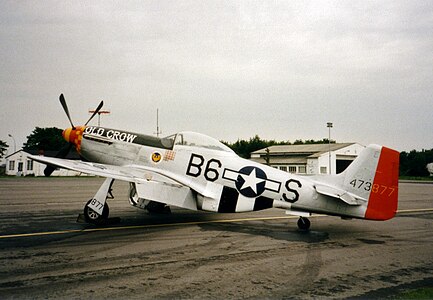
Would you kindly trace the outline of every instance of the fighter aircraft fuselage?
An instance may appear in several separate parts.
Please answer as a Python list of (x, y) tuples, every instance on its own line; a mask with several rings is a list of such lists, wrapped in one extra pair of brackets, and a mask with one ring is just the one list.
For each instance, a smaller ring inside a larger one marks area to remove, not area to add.
[[(164, 138), (160, 138), (108, 128), (91, 126), (77, 128), (72, 141), (81, 155), (88, 161), (119, 166), (139, 165), (161, 169), (174, 174), (182, 174), (189, 183), (193, 182), (204, 190), (220, 195), (220, 201), (197, 195), (197, 209), (218, 212), (242, 212), (253, 211), (275, 207), (289, 209), (297, 214), (310, 213), (323, 213), (355, 218), (364, 218), (368, 207), (366, 201), (360, 205), (349, 205), (334, 196), (317, 193), (318, 180), (327, 177), (313, 176), (300, 176), (282, 171), (272, 167), (241, 158), (220, 142), (207, 136), (191, 132), (183, 132)], [(353, 192), (367, 191), (373, 187), (373, 177), (359, 188), (359, 183), (352, 184)], [(328, 178), (327, 183), (332, 184), (343, 184), (344, 178), (336, 176)], [(64, 135), (66, 139), (71, 141), (69, 137), (72, 133), (65, 130)], [(392, 193), (391, 188), (386, 193)], [(350, 181), (356, 180), (355, 176)]]
[[(50, 176), (57, 167), (73, 170), (107, 178), (93, 197), (84, 206), (84, 218), (88, 223), (100, 224), (108, 220), (109, 209), (106, 201), (111, 195), (113, 180), (122, 180), (130, 183), (129, 198), (131, 205), (153, 212), (165, 211), (171, 205), (192, 210), (200, 210), (223, 213), (246, 212), (274, 208), (286, 209), (286, 213), (300, 216), (297, 226), (303, 230), (309, 230), (310, 222), (306, 217), (314, 213), (320, 213), (339, 216), (343, 218), (359, 218), (373, 220), (386, 220), (392, 218), (397, 210), (398, 190), (399, 152), (379, 145), (368, 145), (345, 171), (337, 175), (317, 176), (299, 176), (245, 159), (239, 157), (229, 148), (217, 140), (202, 134), (191, 132), (182, 132), (163, 138), (134, 133), (127, 131), (87, 125), (103, 106), (102, 100), (84, 126), (74, 126), (63, 94), (58, 98), (72, 127), (63, 130), (62, 136), (69, 143), (57, 153), (56, 157), (29, 156), (31, 159), (47, 164), (43, 174)], [(75, 147), (84, 160), (74, 161), (65, 159), (71, 147)]]

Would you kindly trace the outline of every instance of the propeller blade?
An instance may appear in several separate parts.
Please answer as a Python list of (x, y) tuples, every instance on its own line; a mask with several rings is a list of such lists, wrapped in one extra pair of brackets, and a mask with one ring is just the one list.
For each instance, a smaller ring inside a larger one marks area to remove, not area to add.
[(103, 105), (103, 101), (102, 100), (92, 115), (85, 124), (84, 126), (85, 126), (92, 120), (95, 115), (99, 112)]
[[(61, 148), (55, 157), (58, 158), (65, 158), (68, 154), (73, 146), (73, 144), (68, 143), (68, 144)], [(57, 167), (52, 165), (47, 165), (44, 171), (45, 176), (49, 176), (55, 171)]]
[(52, 165), (47, 165), (45, 169), (44, 170), (44, 174), (47, 178), (48, 177), (56, 170), (56, 167)]
[(75, 129), (75, 126), (74, 126), (72, 121), (70, 115), (65, 99), (62, 93), (59, 98), (61, 104), (68, 118), (73, 129)]

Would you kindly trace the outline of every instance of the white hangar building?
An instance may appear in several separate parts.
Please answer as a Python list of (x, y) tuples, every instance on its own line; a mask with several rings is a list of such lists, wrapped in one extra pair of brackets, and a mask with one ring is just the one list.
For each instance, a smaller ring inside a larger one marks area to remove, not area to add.
[(290, 145), (277, 145), (262, 149), (251, 153), (251, 160), (259, 163), (266, 164), (287, 172), (301, 174), (329, 174), (329, 161), (331, 162), (330, 165), (331, 174), (338, 174), (345, 170), (350, 163), (354, 160), (365, 147), (357, 143), (335, 143), (333, 144), (312, 144)]
[[(6, 157), (6, 165), (5, 174), (12, 176), (45, 176), (44, 173), (45, 165), (32, 160), (27, 157), (31, 154), (38, 154), (37, 151), (32, 151), (32, 153), (29, 153), (21, 149), (7, 156)], [(86, 174), (81, 173), (69, 170), (57, 168), (52, 174), (51, 176), (81, 176)], [(49, 151), (47, 156), (50, 156), (54, 157), (57, 152)], [(75, 155), (69, 155), (65, 158), (70, 159), (76, 159)]]

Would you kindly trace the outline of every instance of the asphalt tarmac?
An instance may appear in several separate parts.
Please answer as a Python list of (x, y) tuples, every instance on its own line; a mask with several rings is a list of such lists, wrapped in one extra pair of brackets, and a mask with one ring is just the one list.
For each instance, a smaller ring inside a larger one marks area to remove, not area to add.
[(98, 178), (0, 178), (0, 299), (18, 298), (131, 299), (212, 299), (267, 298), (278, 299), (319, 298), (384, 298), (396, 295), (407, 289), (433, 286), (433, 184), (400, 183), (399, 213), (394, 219), (384, 222), (356, 220), (342, 220), (336, 217), (315, 216), (311, 218), (312, 226), (310, 232), (302, 232), (297, 229), (295, 217), (286, 216), (283, 210), (272, 209), (254, 213), (232, 214), (216, 214), (173, 209), (171, 214), (152, 215), (130, 206), (127, 200), (128, 184), (115, 181), (114, 188), (115, 199), (109, 201), (111, 217), (121, 217), (121, 222), (98, 227), (76, 221), (85, 204), (96, 191), (103, 180)]

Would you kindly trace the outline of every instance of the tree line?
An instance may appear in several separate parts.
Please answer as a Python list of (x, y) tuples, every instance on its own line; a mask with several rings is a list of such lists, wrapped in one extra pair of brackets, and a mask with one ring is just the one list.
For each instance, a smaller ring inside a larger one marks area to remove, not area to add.
[[(42, 150), (47, 151), (58, 151), (68, 143), (63, 139), (62, 134), (62, 130), (58, 128), (54, 127), (40, 128), (42, 127), (36, 127), (28, 137), (27, 135), (27, 141), (24, 143), (23, 148), (24, 151), (30, 151), (34, 150), (38, 151)], [(10, 146), (5, 142), (0, 139), (0, 158), (3, 158), (6, 154), (7, 148)]]
[[(306, 140), (298, 139), (293, 142), (287, 141), (266, 140), (261, 138), (257, 135), (247, 140), (239, 138), (235, 143), (222, 142), (229, 147), (240, 156), (249, 159), (252, 152), (272, 146), (277, 145), (321, 144), (328, 144), (328, 139), (316, 140), (310, 139)], [(59, 151), (66, 143), (61, 136), (62, 130), (55, 127), (44, 128), (36, 127), (31, 134), (27, 137), (27, 141), (24, 145), (23, 149), (27, 151), (32, 150), (47, 150)], [(424, 149), (420, 151), (414, 150), (407, 152), (404, 151), (400, 153), (400, 176), (405, 176), (424, 177), (429, 175), (426, 165), (433, 162), (433, 149), (427, 150)], [(9, 146), (6, 142), (0, 140), (0, 159), (6, 155), (6, 151)], [(331, 144), (337, 141), (331, 140)]]
[(405, 176), (422, 177), (429, 176), (429, 173), (426, 167), (426, 165), (433, 162), (433, 149), (427, 150), (424, 149), (420, 151), (413, 150), (409, 152), (404, 151), (400, 153), (400, 176)]
[(4, 157), (6, 153), (7, 149), (10, 146), (7, 143), (1, 140), (0, 141), (0, 159)]

